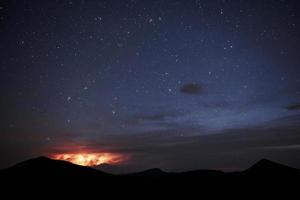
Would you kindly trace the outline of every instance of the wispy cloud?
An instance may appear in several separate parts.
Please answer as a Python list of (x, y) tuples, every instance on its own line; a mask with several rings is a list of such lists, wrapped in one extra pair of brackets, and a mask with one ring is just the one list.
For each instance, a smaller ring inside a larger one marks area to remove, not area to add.
[(255, 149), (270, 150), (291, 150), (295, 149), (296, 150), (300, 150), (300, 144), (297, 144), (293, 145), (284, 145), (272, 146), (268, 146), (256, 147)]

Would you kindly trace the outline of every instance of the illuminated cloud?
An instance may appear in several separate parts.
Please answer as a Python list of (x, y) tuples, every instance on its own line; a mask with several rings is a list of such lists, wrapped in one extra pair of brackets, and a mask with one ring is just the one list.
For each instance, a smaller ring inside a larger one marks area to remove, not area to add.
[(84, 166), (95, 166), (106, 163), (107, 164), (119, 164), (127, 160), (127, 157), (123, 156), (122, 154), (112, 153), (68, 153), (66, 154), (55, 154), (51, 156), (51, 158), (59, 160), (63, 160), (65, 161), (72, 162), (72, 163)]

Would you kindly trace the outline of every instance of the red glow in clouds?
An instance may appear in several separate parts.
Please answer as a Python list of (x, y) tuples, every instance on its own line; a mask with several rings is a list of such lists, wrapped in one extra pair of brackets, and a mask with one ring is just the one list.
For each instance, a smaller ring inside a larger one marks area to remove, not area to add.
[(76, 164), (84, 166), (94, 166), (99, 165), (104, 163), (111, 164), (118, 164), (123, 162), (127, 160), (127, 157), (123, 155), (115, 153), (69, 153), (65, 154), (55, 154), (51, 156), (54, 159), (68, 161), (73, 163)]

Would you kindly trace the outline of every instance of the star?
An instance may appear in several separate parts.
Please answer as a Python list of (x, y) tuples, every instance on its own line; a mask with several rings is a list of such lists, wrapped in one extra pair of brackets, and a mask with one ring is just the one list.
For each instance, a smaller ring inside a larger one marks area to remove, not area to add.
[[(292, 143), (300, 143), (290, 130), (298, 131), (299, 111), (294, 105), (300, 104), (300, 64), (298, 53), (300, 44), (298, 3), (294, 1), (274, 0), (246, 3), (242, 1), (212, 0), (116, 1), (102, 1), (68, 0), (59, 4), (54, 1), (21, 1), (16, 4), (0, 3), (0, 24), (5, 25), (1, 28), (0, 63), (0, 77), (2, 97), (0, 104), (0, 108), (4, 115), (0, 127), (0, 145), (12, 161), (25, 155), (49, 153), (56, 149), (62, 149), (74, 142), (77, 146), (66, 151), (88, 150), (95, 151), (110, 151), (124, 153), (130, 157), (128, 164), (141, 164), (140, 169), (153, 166), (154, 162), (167, 169), (191, 169), (209, 166), (224, 169), (231, 159), (230, 152), (241, 144), (239, 136), (234, 141), (225, 137), (243, 132), (244, 160), (233, 163), (233, 167), (240, 167), (252, 162), (250, 158), (259, 158), (261, 150), (249, 151), (254, 146), (269, 146), (271, 141), (279, 145), (284, 145), (290, 142), (284, 137), (290, 137)], [(294, 158), (286, 161), (300, 166), (300, 162), (293, 153), (286, 152), (268, 152), (268, 156)], [(272, 127), (272, 131), (286, 133), (279, 136), (274, 136), (266, 127)], [(171, 154), (181, 159), (166, 160)], [(22, 153), (24, 144), (30, 151)], [(40, 148), (43, 144), (47, 144), (43, 153)], [(11, 142), (9, 136), (16, 138), (17, 142)], [(138, 160), (140, 156), (148, 159)], [(214, 139), (220, 141), (217, 146)], [(85, 150), (76, 147), (85, 146)], [(239, 162), (240, 166), (234, 166)]]

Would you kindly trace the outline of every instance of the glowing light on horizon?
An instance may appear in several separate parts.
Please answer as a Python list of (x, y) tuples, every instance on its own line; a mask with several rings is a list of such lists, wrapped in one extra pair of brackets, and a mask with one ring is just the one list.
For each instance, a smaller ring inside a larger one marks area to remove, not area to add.
[(95, 166), (106, 163), (109, 164), (118, 164), (123, 162), (127, 160), (127, 157), (121, 154), (115, 153), (69, 153), (65, 154), (55, 154), (51, 156), (54, 159), (67, 161), (78, 165), (87, 166)]

